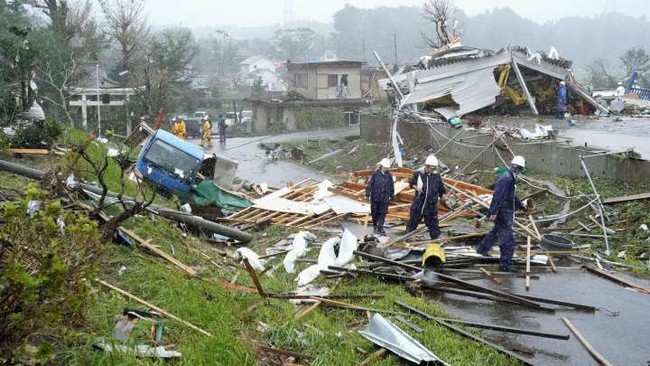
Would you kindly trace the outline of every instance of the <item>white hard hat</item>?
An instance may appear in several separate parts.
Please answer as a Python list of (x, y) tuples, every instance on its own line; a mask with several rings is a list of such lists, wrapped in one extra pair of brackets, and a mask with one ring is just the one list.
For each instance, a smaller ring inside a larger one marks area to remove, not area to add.
[(209, 116), (207, 115), (205, 115), (203, 119), (204, 120), (209, 120)]
[(517, 155), (519, 156), (514, 156), (513, 161), (512, 159), (511, 165), (515, 165), (520, 167), (523, 168), (525, 167), (525, 158), (522, 156), (521, 156)]
[(425, 161), (425, 165), (436, 166), (438, 166), (438, 159), (433, 155), (429, 155), (426, 159)]
[(378, 163), (378, 165), (383, 167), (386, 168), (390, 168), (391, 164), (389, 159), (385, 158)]
[(177, 121), (177, 119), (178, 118), (174, 117), (172, 119), (173, 122)]
[(560, 81), (560, 83), (558, 84), (562, 85), (566, 85), (565, 81)]
[(618, 82), (618, 85), (623, 85), (623, 83), (622, 82)]

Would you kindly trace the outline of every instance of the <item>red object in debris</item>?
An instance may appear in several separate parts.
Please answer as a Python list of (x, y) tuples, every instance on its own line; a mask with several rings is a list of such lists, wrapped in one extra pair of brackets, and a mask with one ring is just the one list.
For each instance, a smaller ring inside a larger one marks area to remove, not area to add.
[(481, 120), (474, 118), (469, 118), (468, 125), (475, 128), (479, 128), (481, 127), (483, 123)]

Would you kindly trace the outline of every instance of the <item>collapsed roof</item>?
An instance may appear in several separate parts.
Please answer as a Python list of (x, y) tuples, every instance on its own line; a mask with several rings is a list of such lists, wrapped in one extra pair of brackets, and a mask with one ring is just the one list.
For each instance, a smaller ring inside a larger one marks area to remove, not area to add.
[[(545, 112), (554, 107), (555, 87), (560, 80), (564, 80), (572, 92), (594, 109), (607, 113), (607, 109), (596, 102), (574, 78), (570, 68), (572, 62), (559, 58), (551, 58), (542, 53), (534, 53), (525, 48), (517, 47), (495, 51), (460, 46), (430, 54), (420, 59), (419, 69), (408, 71), (402, 69), (392, 77), (403, 95), (400, 103), (404, 105), (423, 103), (430, 105), (435, 111), (447, 119), (479, 110), (496, 104), (505, 100), (518, 105), (526, 103), (534, 115), (539, 113), (538, 107)], [(379, 80), (380, 87), (388, 91), (394, 90), (389, 78)]]

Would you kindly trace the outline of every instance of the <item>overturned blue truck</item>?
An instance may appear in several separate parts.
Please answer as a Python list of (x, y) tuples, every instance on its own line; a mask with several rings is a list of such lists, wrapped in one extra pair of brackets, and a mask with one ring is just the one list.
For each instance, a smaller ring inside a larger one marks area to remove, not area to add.
[(202, 211), (212, 218), (225, 216), (252, 205), (248, 199), (228, 190), (233, 182), (237, 167), (237, 162), (226, 157), (214, 154), (206, 156), (200, 147), (192, 143), (178, 138), (169, 132), (159, 129), (146, 140), (137, 160), (136, 169), (141, 178), (149, 182), (164, 193), (177, 196), (182, 203), (189, 203), (193, 211)]

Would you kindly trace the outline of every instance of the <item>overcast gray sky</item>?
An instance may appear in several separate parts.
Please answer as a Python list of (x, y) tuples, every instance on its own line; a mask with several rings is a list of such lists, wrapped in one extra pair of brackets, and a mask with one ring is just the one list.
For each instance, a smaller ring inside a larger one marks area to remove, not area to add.
[[(333, 14), (344, 7), (346, 3), (362, 8), (371, 8), (381, 6), (422, 6), (425, 0), (215, 0), (147, 0), (149, 19), (154, 25), (181, 25), (189, 27), (218, 27), (226, 25), (255, 26), (278, 24), (282, 23), (287, 13), (285, 9), (291, 8), (294, 20), (314, 20), (329, 23)], [(539, 23), (572, 15), (595, 16), (606, 10), (615, 9), (619, 12), (633, 16), (650, 15), (650, 1), (646, 0), (454, 0), (455, 5), (471, 16), (498, 7), (510, 7), (523, 16)]]

